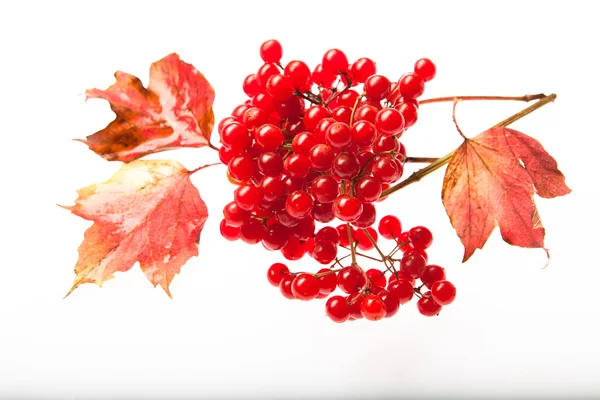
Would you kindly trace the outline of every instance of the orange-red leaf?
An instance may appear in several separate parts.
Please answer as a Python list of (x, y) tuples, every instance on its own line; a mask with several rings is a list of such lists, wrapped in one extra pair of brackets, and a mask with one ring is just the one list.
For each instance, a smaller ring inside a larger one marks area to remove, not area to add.
[(175, 275), (190, 257), (198, 255), (198, 246), (200, 234), (208, 215), (206, 207), (196, 188), (189, 179), (190, 172), (177, 162), (169, 160), (158, 160), (154, 161), (138, 160), (122, 166), (112, 178), (104, 183), (94, 184), (78, 191), (79, 196), (74, 206), (68, 207), (73, 213), (95, 223), (85, 233), (84, 240), (79, 248), (79, 258), (75, 268), (76, 275), (75, 282), (69, 293), (82, 283), (93, 282), (101, 286), (104, 281), (111, 279), (115, 271), (128, 271), (137, 260), (147, 277), (155, 286), (160, 284), (170, 297), (169, 285)]
[(538, 141), (520, 132), (507, 128), (491, 128), (474, 138), (466, 140), (456, 151), (450, 161), (445, 175), (442, 194), (443, 202), (452, 224), (465, 248), (463, 262), (469, 258), (477, 248), (482, 248), (495, 226), (499, 226), (502, 237), (508, 244), (531, 248), (544, 248), (544, 231), (533, 197), (534, 192), (542, 197), (550, 198), (567, 194), (571, 191), (566, 185), (564, 175), (558, 170), (556, 161), (546, 152)]
[(214, 122), (212, 107), (214, 99), (214, 90), (204, 76), (190, 64), (181, 61), (178, 55), (173, 53), (151, 65), (149, 82), (147, 90), (137, 77), (120, 71), (115, 73), (116, 82), (106, 90), (92, 89), (86, 92), (87, 98), (98, 98), (108, 100), (117, 117), (105, 128), (81, 141), (87, 144), (89, 148), (107, 160), (131, 161), (148, 154), (180, 147), (200, 147), (208, 145)]

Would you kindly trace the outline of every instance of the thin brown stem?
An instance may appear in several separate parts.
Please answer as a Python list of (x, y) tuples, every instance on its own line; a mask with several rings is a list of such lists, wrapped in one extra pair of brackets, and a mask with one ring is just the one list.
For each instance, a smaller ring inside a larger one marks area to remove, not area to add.
[(435, 161), (439, 158), (437, 157), (406, 157), (404, 160), (405, 163), (430, 163)]
[(460, 100), (457, 98), (456, 97), (453, 103), (452, 118), (455, 126), (457, 130), (463, 139), (467, 140), (467, 138), (463, 133), (458, 124), (456, 118), (456, 107), (458, 103)]
[(342, 269), (338, 269), (336, 270), (332, 270), (326, 271), (319, 273), (314, 274), (314, 277), (317, 278), (328, 275), (339, 272)]
[(522, 101), (527, 102), (535, 100), (539, 100), (547, 97), (546, 94), (538, 94), (519, 96), (457, 96), (443, 97), (427, 99), (419, 101), (419, 105), (432, 103), (447, 102), (452, 102), (456, 99), (463, 101)]
[(295, 95), (300, 97), (316, 105), (322, 105), (323, 103), (322, 99), (320, 95), (315, 95), (314, 93), (310, 92), (305, 92), (305, 93), (298, 91), (300, 90), (295, 90), (294, 93)]
[[(454, 154), (455, 150), (453, 151), (442, 157), (441, 157), (429, 165), (415, 172), (403, 181), (383, 191), (380, 197), (384, 197), (420, 180), (427, 175), (446, 165), (450, 160)], [(503, 127), (507, 126), (524, 117), (556, 99), (556, 94), (552, 94), (541, 98), (537, 97), (538, 101), (530, 106), (511, 116), (493, 126), (492, 128)], [(454, 101), (455, 97), (451, 99)]]
[(358, 105), (361, 100), (365, 95), (365, 93), (362, 93), (362, 94), (358, 96), (352, 109), (351, 115), (350, 118), (349, 125), (352, 127), (354, 120), (355, 113)]
[(363, 232), (380, 255), (383, 262), (384, 260), (385, 262), (386, 257), (384, 253), (381, 250), (372, 236), (368, 231), (367, 229), (362, 229)]
[(204, 165), (190, 171), (189, 172), (190, 175), (195, 173), (196, 172), (197, 172), (208, 167), (216, 165), (220, 165), (222, 163), (213, 163), (205, 165)]
[[(382, 262), (382, 260), (377, 258), (372, 257), (368, 255), (355, 251), (355, 254), (358, 256), (366, 258), (374, 261), (381, 262)], [(352, 247), (340, 246), (341, 247), (348, 250), (352, 250)], [(346, 255), (345, 257), (347, 257)]]
[(354, 245), (354, 241), (352, 237), (352, 231), (349, 223), (346, 224), (346, 225), (349, 243), (352, 257), (352, 265), (355, 266), (357, 265), (356, 258), (356, 251)]

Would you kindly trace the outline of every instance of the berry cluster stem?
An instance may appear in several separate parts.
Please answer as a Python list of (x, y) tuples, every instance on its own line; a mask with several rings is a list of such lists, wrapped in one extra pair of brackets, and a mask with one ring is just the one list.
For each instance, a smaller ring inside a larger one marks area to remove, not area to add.
[(453, 102), (456, 98), (460, 101), (483, 101), (487, 100), (494, 101), (522, 101), (527, 102), (535, 100), (539, 100), (544, 98), (549, 97), (542, 93), (538, 94), (519, 96), (455, 96), (426, 99), (419, 101), (419, 105), (432, 103), (445, 102)]
[[(454, 99), (463, 100), (514, 100), (529, 101), (533, 99), (538, 100), (537, 102), (515, 114), (497, 123), (491, 128), (505, 127), (515, 122), (556, 99), (556, 94), (546, 95), (541, 94), (539, 95), (531, 95), (514, 98), (509, 98), (497, 96), (468, 96), (443, 98), (424, 100), (421, 104), (425, 102), (456, 101)], [(453, 151), (444, 156), (437, 159), (427, 166), (411, 174), (408, 178), (393, 186), (383, 191), (380, 197), (384, 197), (401, 189), (415, 182), (419, 181), (426, 176), (447, 164), (455, 153), (455, 149)]]

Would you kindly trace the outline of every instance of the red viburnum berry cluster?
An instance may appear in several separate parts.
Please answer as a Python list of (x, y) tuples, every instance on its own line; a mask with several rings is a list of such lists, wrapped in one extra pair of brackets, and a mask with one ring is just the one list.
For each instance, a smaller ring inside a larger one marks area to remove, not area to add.
[[(307, 253), (320, 264), (333, 264), (313, 274), (291, 273), (284, 264), (274, 264), (269, 270), (269, 281), (279, 286), (285, 297), (305, 300), (328, 297), (338, 286), (349, 297), (331, 296), (327, 303), (327, 314), (336, 322), (362, 317), (375, 320), (395, 314), (399, 305), (409, 301), (415, 292), (420, 298), (417, 306), (423, 315), (435, 315), (454, 299), (455, 289), (446, 279), (442, 267), (428, 265), (425, 250), (431, 243), (431, 232), (420, 226), (402, 233), (399, 219), (388, 215), (380, 221), (379, 232), (385, 238), (394, 240), (396, 246), (386, 257), (377, 246), (377, 233), (372, 227), (376, 220), (375, 202), (382, 200), (382, 192), (402, 176), (407, 153), (399, 139), (417, 120), (418, 98), (424, 91), (425, 83), (435, 76), (435, 65), (428, 59), (418, 59), (412, 73), (405, 74), (396, 83), (376, 73), (376, 63), (367, 58), (361, 58), (350, 64), (342, 50), (333, 49), (326, 52), (321, 62), (312, 72), (304, 62), (295, 60), (281, 66), (282, 48), (277, 40), (269, 40), (261, 45), (260, 54), (264, 62), (257, 72), (246, 77), (242, 88), (250, 99), (235, 108), (218, 126), (222, 146), (219, 150), (220, 160), (228, 166), (228, 179), (238, 186), (234, 193), (234, 200), (226, 205), (220, 228), (222, 236), (229, 240), (241, 240), (250, 244), (262, 243), (267, 250), (279, 250), (287, 260), (298, 260)], [(366, 251), (376, 247), (385, 268), (363, 271), (356, 262), (356, 248)], [(339, 247), (351, 250), (353, 264), (343, 267), (338, 252)], [(344, 223), (336, 228), (326, 226), (316, 231), (315, 222), (328, 223), (337, 218)], [(422, 294), (413, 284), (418, 278), (432, 291)], [(401, 249), (402, 259), (392, 258)], [(386, 272), (391, 274), (386, 290)]]

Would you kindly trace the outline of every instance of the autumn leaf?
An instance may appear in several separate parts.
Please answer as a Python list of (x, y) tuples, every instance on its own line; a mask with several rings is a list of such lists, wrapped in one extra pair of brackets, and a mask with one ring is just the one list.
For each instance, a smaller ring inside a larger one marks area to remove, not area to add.
[(200, 234), (208, 216), (207, 209), (196, 188), (190, 181), (190, 172), (177, 162), (170, 160), (138, 160), (122, 166), (112, 178), (106, 182), (91, 185), (78, 191), (79, 196), (73, 207), (65, 207), (76, 215), (95, 222), (84, 234), (84, 240), (79, 248), (79, 258), (75, 268), (76, 278), (73, 286), (67, 295), (83, 283), (93, 282), (101, 286), (104, 281), (111, 279), (115, 271), (128, 271), (137, 260), (153, 286), (160, 285), (170, 297), (169, 284), (185, 262), (193, 256), (197, 256)]
[(87, 98), (98, 98), (107, 100), (117, 117), (107, 127), (87, 137), (87, 140), (78, 140), (87, 144), (89, 148), (105, 159), (129, 162), (145, 155), (175, 148), (186, 147), (200, 147), (208, 145), (214, 122), (212, 107), (214, 99), (214, 90), (204, 76), (190, 64), (181, 61), (178, 55), (173, 53), (151, 65), (149, 85), (146, 90), (138, 77), (119, 71), (115, 73), (116, 82), (106, 90), (93, 89), (86, 91)]
[(463, 262), (470, 258), (477, 248), (482, 248), (495, 226), (499, 226), (502, 237), (509, 244), (522, 247), (535, 248), (544, 248), (544, 231), (533, 197), (534, 193), (547, 199), (571, 193), (566, 185), (564, 175), (558, 170), (556, 161), (546, 152), (538, 141), (520, 132), (507, 128), (491, 128), (472, 139), (467, 139), (455, 152), (450, 161), (445, 175), (442, 193), (442, 199), (450, 220), (465, 248)]

